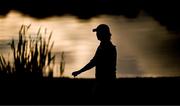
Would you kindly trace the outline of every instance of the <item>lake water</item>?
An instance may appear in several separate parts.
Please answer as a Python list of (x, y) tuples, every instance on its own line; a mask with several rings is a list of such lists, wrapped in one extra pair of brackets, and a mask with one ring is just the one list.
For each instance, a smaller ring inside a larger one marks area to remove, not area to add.
[[(117, 77), (149, 77), (168, 76), (172, 76), (179, 75), (178, 71), (179, 67), (166, 66), (168, 59), (166, 60), (167, 56), (164, 52), (163, 56), (159, 50), (164, 43), (164, 42), (168, 40), (170, 35), (166, 28), (162, 26), (156, 21), (142, 12), (136, 19), (128, 19), (122, 16), (118, 16), (102, 15), (92, 18), (88, 20), (82, 20), (70, 15), (60, 16), (55, 16), (42, 19), (38, 19), (27, 16), (15, 11), (12, 11), (5, 17), (0, 16), (0, 53), (9, 58), (10, 53), (8, 43), (12, 38), (17, 38), (19, 29), (22, 24), (28, 25), (31, 24), (31, 32), (35, 34), (40, 26), (42, 30), (43, 29), (47, 28), (48, 33), (53, 31), (52, 41), (56, 42), (52, 51), (56, 54), (56, 65), (54, 71), (54, 76), (59, 78), (59, 63), (61, 56), (61, 52), (64, 51), (65, 53), (65, 63), (66, 61), (64, 76), (72, 77), (71, 74), (74, 71), (78, 70), (88, 63), (93, 56), (99, 43), (100, 43), (97, 39), (95, 33), (92, 32), (92, 29), (96, 27), (99, 24), (104, 23), (109, 25), (111, 29), (112, 37), (112, 41), (114, 45), (116, 45), (118, 51), (117, 68)], [(86, 72), (85, 72), (78, 76), (80, 78), (94, 78), (95, 69), (94, 68)]]

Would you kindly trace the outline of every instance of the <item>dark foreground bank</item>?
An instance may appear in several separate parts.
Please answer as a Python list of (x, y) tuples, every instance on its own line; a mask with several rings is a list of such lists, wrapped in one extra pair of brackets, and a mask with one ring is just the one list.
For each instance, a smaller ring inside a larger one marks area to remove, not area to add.
[(172, 104), (180, 102), (178, 98), (180, 94), (180, 87), (178, 86), (180, 83), (180, 77), (175, 77), (173, 78), (121, 78), (114, 81), (109, 90), (105, 88), (109, 86), (105, 86), (101, 87), (102, 94), (96, 95), (94, 91), (97, 86), (94, 79), (71, 79), (67, 78), (55, 79), (51, 79), (27, 80), (0, 80), (0, 98), (1, 104)]

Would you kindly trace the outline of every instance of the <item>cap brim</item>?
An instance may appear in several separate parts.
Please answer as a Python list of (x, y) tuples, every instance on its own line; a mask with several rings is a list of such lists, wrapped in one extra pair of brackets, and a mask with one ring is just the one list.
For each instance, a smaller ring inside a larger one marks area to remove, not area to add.
[(91, 30), (94, 32), (95, 32), (98, 30), (96, 29)]

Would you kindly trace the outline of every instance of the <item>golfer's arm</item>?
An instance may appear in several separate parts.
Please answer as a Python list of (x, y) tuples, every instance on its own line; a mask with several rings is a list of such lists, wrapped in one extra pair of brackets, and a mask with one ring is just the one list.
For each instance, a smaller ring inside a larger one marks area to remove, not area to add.
[(95, 59), (93, 58), (90, 62), (81, 69), (80, 72), (83, 72), (88, 70), (94, 67), (95, 65)]

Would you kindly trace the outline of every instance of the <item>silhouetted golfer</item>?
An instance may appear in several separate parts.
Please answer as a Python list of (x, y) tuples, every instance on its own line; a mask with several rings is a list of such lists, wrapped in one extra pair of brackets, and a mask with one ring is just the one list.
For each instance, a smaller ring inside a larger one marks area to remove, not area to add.
[(75, 76), (79, 75), (81, 73), (94, 67), (95, 65), (96, 69), (96, 74), (95, 72), (96, 80), (95, 85), (92, 89), (92, 95), (95, 100), (99, 101), (99, 97), (101, 98), (108, 99), (108, 97), (110, 97), (114, 96), (115, 92), (116, 92), (114, 84), (114, 80), (116, 79), (116, 60), (117, 56), (116, 47), (112, 44), (111, 39), (111, 35), (109, 27), (105, 24), (101, 24), (96, 27), (98, 28), (93, 29), (93, 32), (96, 32), (97, 38), (97, 39), (101, 41), (100, 44), (97, 49), (95, 55), (91, 61), (88, 64), (78, 71), (73, 72), (72, 75)]
[(100, 24), (97, 28), (93, 29), (93, 32), (96, 32), (97, 38), (97, 39), (101, 41), (99, 47), (98, 47), (94, 57), (93, 58), (88, 64), (78, 71), (73, 72), (72, 75), (75, 76), (76, 76), (81, 73), (94, 67), (95, 65), (96, 69), (96, 75), (95, 73), (96, 79), (97, 81), (101, 81), (112, 80), (116, 78), (116, 60), (117, 56), (116, 47), (112, 44), (111, 39), (111, 35), (110, 30), (108, 26), (109, 25), (104, 24)]

